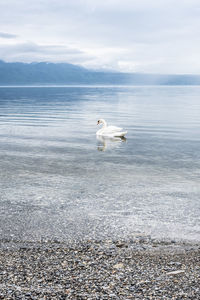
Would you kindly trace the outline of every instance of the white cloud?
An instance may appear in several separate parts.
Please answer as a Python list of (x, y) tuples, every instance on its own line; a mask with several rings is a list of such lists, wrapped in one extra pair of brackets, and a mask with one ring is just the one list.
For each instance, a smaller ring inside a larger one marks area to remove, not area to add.
[(18, 43), (6, 44), (0, 45), (0, 58), (8, 62), (17, 61), (27, 62), (40, 61), (65, 62), (70, 62), (76, 64), (92, 59), (92, 56), (78, 49), (68, 47), (61, 45), (41, 45), (31, 42), (24, 43)]
[(18, 37), (16, 35), (3, 32), (0, 32), (0, 38), (7, 39), (12, 39)]
[(63, 61), (80, 64), (92, 68), (106, 68), (126, 71), (170, 73), (200, 73), (200, 54), (200, 2), (196, 0), (139, 0), (109, 0), (105, 1), (95, 0), (45, 0), (41, 1), (19, 0), (0, 0), (0, 27), (3, 33), (8, 33), (7, 38), (0, 35), (0, 58), (9, 61)]

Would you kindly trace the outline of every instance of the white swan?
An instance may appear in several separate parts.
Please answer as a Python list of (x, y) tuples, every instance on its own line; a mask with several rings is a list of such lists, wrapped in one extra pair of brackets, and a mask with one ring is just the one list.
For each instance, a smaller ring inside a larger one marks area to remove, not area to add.
[(126, 135), (127, 131), (121, 131), (124, 129), (114, 126), (107, 126), (107, 124), (105, 120), (104, 119), (100, 119), (97, 121), (97, 125), (102, 124), (103, 124), (102, 128), (96, 132), (96, 135), (99, 136), (116, 137), (124, 137)]

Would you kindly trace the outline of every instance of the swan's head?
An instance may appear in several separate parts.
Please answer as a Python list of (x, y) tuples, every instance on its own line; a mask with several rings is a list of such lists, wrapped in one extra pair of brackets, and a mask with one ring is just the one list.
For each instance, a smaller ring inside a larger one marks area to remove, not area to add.
[(97, 125), (102, 124), (104, 124), (105, 126), (106, 123), (104, 119), (100, 119), (97, 121)]

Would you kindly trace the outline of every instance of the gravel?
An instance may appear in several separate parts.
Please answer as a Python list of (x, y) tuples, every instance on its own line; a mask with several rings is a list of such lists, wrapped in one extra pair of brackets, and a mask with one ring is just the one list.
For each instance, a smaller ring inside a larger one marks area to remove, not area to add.
[(168, 299), (200, 299), (200, 245), (171, 241), (166, 241), (154, 240), (149, 237), (142, 237), (141, 236), (122, 240), (85, 240), (74, 242), (62, 243), (57, 241), (53, 241), (33, 243), (23, 243), (19, 241), (10, 241), (2, 240), (0, 248), (0, 299), (85, 299), (89, 300), (96, 299)]

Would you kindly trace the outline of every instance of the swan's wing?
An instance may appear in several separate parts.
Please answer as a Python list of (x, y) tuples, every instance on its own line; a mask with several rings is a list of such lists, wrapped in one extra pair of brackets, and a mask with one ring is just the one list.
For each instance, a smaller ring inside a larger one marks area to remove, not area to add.
[(127, 131), (123, 131), (125, 132), (118, 132), (114, 133), (114, 137), (124, 137), (127, 133)]
[(111, 133), (103, 132), (102, 135), (104, 137), (111, 138), (124, 137), (127, 133), (127, 131), (122, 132), (118, 131), (120, 132), (115, 132)]
[(122, 131), (122, 128), (121, 128), (114, 126), (108, 126), (108, 127), (104, 129), (104, 132), (112, 134), (113, 133), (117, 132)]

